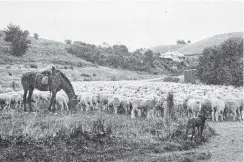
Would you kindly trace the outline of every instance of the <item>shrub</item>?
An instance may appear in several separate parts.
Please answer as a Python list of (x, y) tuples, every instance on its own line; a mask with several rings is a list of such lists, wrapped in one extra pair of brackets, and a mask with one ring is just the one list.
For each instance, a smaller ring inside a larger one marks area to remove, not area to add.
[(34, 37), (37, 41), (39, 38), (39, 34), (35, 33), (34, 32)]
[(71, 45), (72, 41), (73, 40), (66, 39), (65, 42), (66, 44)]
[(19, 26), (15, 25), (14, 25), (10, 23), (7, 27), (8, 28), (3, 30), (5, 31), (3, 31), (5, 35), (5, 41), (10, 42), (11, 44), (12, 55), (17, 56), (22, 56), (27, 51), (29, 46), (28, 46), (31, 42), (31, 41), (27, 39), (28, 35), (29, 35), (29, 31), (25, 30), (26, 31), (22, 31)]
[(89, 74), (83, 73), (79, 74), (84, 77), (91, 77), (91, 75)]
[(35, 64), (30, 64), (30, 68), (34, 68), (37, 69), (39, 67)]

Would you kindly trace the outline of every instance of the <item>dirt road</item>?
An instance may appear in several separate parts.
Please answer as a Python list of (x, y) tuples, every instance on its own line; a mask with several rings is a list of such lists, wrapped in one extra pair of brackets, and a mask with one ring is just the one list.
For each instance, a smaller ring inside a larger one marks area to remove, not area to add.
[(211, 159), (210, 159), (205, 162), (242, 162), (243, 160), (243, 123), (241, 122), (224, 122), (214, 123), (210, 122), (209, 124), (215, 129), (218, 135), (211, 138), (209, 142), (199, 147), (196, 151), (209, 151), (211, 154)]

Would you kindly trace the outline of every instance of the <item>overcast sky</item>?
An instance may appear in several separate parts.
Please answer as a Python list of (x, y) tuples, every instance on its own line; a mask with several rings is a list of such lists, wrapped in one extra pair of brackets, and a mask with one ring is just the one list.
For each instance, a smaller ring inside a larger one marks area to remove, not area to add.
[(50, 2), (44, 1), (16, 2), (17, 1), (6, 2), (0, 1), (0, 29), (4, 29), (11, 22), (14, 24), (19, 25), (22, 29), (30, 31), (31, 37), (34, 33), (38, 33), (40, 37), (63, 42), (66, 38), (75, 41), (81, 41), (98, 45), (105, 41), (112, 45), (119, 42), (126, 45), (131, 50), (138, 48), (146, 48), (158, 45), (162, 45), (175, 44), (177, 39), (191, 40), (193, 42), (212, 36), (216, 34), (231, 32), (243, 31), (243, 5), (242, 1), (203, 1), (199, 2), (189, 1), (161, 1), (133, 0), (128, 1), (122, 0), (118, 1), (104, 0), (83, 0), (82, 2), (74, 1), (73, 2), (57, 1)]

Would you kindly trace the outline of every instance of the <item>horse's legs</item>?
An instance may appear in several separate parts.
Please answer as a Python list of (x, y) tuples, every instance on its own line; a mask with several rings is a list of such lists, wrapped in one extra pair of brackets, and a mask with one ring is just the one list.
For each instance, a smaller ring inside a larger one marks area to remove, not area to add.
[(215, 114), (215, 118), (216, 122), (218, 122), (219, 114), (217, 111)]
[(133, 108), (131, 111), (131, 118), (135, 118), (135, 111), (136, 111), (134, 107)]
[(29, 106), (31, 112), (32, 111), (31, 100), (33, 92), (34, 89), (32, 88), (30, 89), (29, 90), (28, 98), (28, 102)]
[(53, 91), (52, 92), (51, 102), (50, 105), (51, 105), (53, 109), (53, 113), (55, 111), (56, 97), (57, 91), (55, 90)]
[(193, 137), (195, 134), (195, 126), (192, 131), (191, 141), (192, 139), (193, 141)]
[(198, 135), (199, 137), (200, 135), (200, 131), (199, 127), (197, 127)]
[(26, 108), (26, 98), (28, 90), (24, 90), (23, 99), (24, 111), (26, 112), (27, 111)]
[(213, 110), (212, 113), (212, 121), (215, 121), (215, 118), (214, 120), (215, 114)]
[(223, 119), (223, 112), (220, 113), (221, 117), (221, 121), (225, 121)]

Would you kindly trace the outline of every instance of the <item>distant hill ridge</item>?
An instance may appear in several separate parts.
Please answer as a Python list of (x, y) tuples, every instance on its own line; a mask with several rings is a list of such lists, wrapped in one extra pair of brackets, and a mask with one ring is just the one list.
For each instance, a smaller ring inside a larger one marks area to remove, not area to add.
[(233, 37), (243, 37), (243, 32), (232, 32), (234, 33), (230, 33), (220, 34), (207, 38), (191, 44), (189, 44), (183, 47), (178, 49), (177, 51), (186, 55), (199, 54), (203, 52), (204, 48), (213, 46), (217, 46), (224, 42), (226, 40)]
[(199, 41), (194, 43), (190, 43), (185, 45), (162, 45), (149, 48), (151, 50), (155, 52), (160, 52), (165, 53), (169, 51), (177, 51), (183, 54), (188, 55), (194, 55), (199, 54), (203, 52), (204, 48), (213, 46), (217, 46), (224, 42), (226, 40), (232, 37), (243, 37), (243, 32), (233, 32), (231, 33), (217, 34), (217, 35), (203, 39)]

